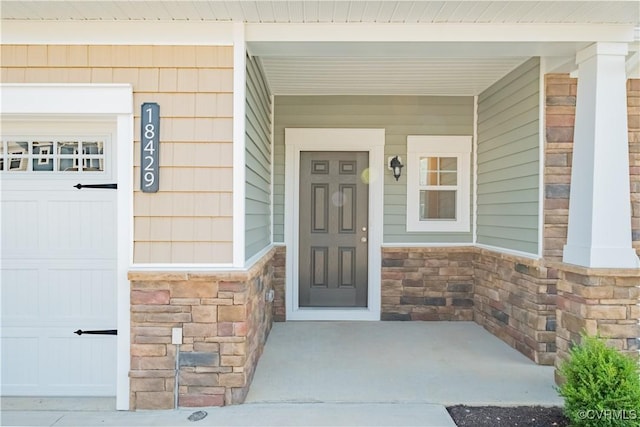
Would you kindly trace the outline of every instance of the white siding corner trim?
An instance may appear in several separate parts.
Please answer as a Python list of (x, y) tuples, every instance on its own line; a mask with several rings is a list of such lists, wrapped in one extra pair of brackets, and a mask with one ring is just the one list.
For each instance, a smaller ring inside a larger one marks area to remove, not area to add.
[[(383, 201), (385, 164), (384, 157), (385, 129), (349, 129), (285, 128), (285, 219), (284, 238), (287, 249), (286, 254), (286, 320), (380, 320), (381, 304), (381, 247), (383, 239)], [(364, 151), (369, 153), (370, 182), (369, 187), (369, 221), (368, 276), (369, 280), (367, 309), (326, 309), (300, 308), (298, 304), (298, 256), (299, 200), (300, 151), (325, 151)]]
[(243, 267), (245, 263), (245, 180), (246, 173), (245, 166), (246, 146), (245, 142), (246, 84), (246, 54), (244, 24), (237, 22), (234, 26), (234, 54), (233, 91), (233, 267)]

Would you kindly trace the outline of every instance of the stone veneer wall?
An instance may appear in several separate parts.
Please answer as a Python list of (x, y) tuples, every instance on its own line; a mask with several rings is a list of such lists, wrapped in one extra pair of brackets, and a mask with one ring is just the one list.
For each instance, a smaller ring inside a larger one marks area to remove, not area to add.
[[(273, 285), (273, 259), (277, 250), (273, 249), (247, 272), (209, 273), (130, 272), (131, 288), (131, 342), (130, 401), (131, 409), (174, 409), (174, 387), (177, 376), (179, 389), (178, 406), (191, 407), (224, 405), (242, 403), (248, 391), (256, 365), (271, 327), (273, 308), (265, 297)], [(172, 328), (183, 328), (183, 340), (178, 359), (178, 375), (176, 376), (176, 364), (177, 346), (171, 344)]]
[(634, 248), (635, 248), (640, 257), (640, 79), (630, 79), (627, 83), (628, 116), (630, 164), (630, 174), (632, 213), (632, 235)]
[(381, 316), (382, 320), (473, 320), (473, 301), (474, 249), (467, 247), (459, 248), (382, 248), (382, 311)]
[[(546, 92), (545, 121), (546, 125), (545, 142), (545, 161), (544, 256), (547, 261), (561, 261), (563, 248), (566, 243), (570, 187), (577, 86), (577, 79), (570, 78), (568, 74), (547, 74), (545, 78)], [(627, 86), (628, 128), (629, 146), (633, 244), (640, 255), (640, 79), (628, 79)]]
[(273, 320), (277, 322), (284, 322), (286, 319), (285, 292), (286, 280), (286, 246), (277, 246), (272, 264), (274, 269), (273, 274), (273, 287), (274, 291), (273, 312)]
[(473, 247), (440, 247), (436, 248), (383, 248), (382, 285), (382, 320), (474, 320), (502, 340), (536, 362), (541, 364), (552, 365), (555, 357), (556, 287), (557, 270), (545, 268), (540, 261)]
[(557, 271), (547, 268), (538, 260), (515, 256), (482, 249), (478, 249), (475, 261), (475, 315), (474, 320), (493, 334), (537, 363), (545, 365), (552, 365), (555, 359), (556, 297), (556, 285)]
[(639, 295), (640, 269), (590, 269), (566, 264), (556, 263), (559, 273), (557, 307), (557, 332), (556, 339), (558, 355), (556, 366), (566, 357), (573, 342), (581, 342), (580, 334), (584, 332), (590, 335), (598, 334), (607, 340), (610, 345), (624, 352), (636, 355), (639, 348), (640, 327), (638, 323), (640, 316)]
[(546, 127), (545, 138), (545, 169), (544, 182), (545, 186), (544, 215), (544, 258), (549, 261), (561, 261), (563, 248), (566, 243), (567, 233), (572, 156), (577, 85), (577, 79), (570, 78), (568, 74), (547, 74), (545, 78), (546, 93), (545, 118)]

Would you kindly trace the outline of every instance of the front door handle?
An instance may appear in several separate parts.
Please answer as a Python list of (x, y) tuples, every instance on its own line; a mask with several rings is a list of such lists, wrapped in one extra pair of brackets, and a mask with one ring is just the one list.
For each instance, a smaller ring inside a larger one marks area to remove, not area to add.
[(367, 241), (367, 237), (361, 237), (360, 241), (363, 243), (366, 243)]

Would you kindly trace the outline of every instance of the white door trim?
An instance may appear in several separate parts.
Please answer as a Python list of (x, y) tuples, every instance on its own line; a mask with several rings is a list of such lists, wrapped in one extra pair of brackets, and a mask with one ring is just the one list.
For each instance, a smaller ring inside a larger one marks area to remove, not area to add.
[[(286, 128), (285, 133), (285, 189), (284, 238), (287, 249), (286, 254), (286, 286), (285, 299), (287, 320), (380, 320), (381, 304), (381, 248), (383, 237), (383, 208), (384, 174), (385, 169), (384, 160), (385, 129), (346, 129)], [(366, 308), (335, 309), (331, 308), (300, 308), (298, 304), (298, 257), (299, 197), (300, 151), (364, 151), (369, 153), (369, 236), (368, 259), (368, 302)]]
[(128, 84), (1, 84), (2, 98), (0, 112), (4, 118), (36, 118), (71, 117), (78, 121), (100, 118), (111, 120), (116, 124), (117, 164), (116, 181), (118, 185), (117, 200), (117, 319), (118, 334), (117, 339), (116, 408), (120, 410), (129, 410), (130, 328), (130, 287), (127, 274), (133, 258), (133, 135), (134, 131), (133, 116), (133, 95), (132, 86)]

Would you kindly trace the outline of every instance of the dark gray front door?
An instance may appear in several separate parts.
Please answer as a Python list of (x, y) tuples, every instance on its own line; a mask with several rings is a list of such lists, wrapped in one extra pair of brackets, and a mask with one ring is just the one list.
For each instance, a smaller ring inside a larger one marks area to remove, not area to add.
[(368, 152), (301, 152), (300, 164), (299, 249), (299, 307), (367, 307), (368, 263), (368, 186), (365, 171), (368, 167)]

